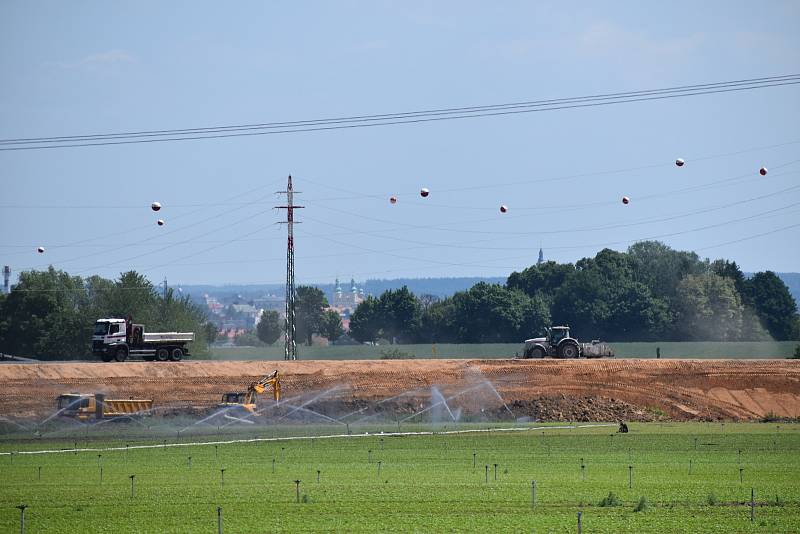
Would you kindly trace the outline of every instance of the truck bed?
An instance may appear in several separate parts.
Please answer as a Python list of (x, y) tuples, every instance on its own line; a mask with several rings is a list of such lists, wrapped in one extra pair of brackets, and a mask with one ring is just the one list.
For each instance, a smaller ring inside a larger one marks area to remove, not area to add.
[(194, 332), (183, 333), (175, 332), (153, 333), (144, 332), (143, 337), (143, 342), (147, 343), (158, 342), (189, 342), (194, 341)]
[(141, 415), (148, 414), (152, 409), (153, 405), (153, 401), (148, 399), (105, 399), (103, 402), (103, 413), (104, 417), (113, 417), (137, 414)]

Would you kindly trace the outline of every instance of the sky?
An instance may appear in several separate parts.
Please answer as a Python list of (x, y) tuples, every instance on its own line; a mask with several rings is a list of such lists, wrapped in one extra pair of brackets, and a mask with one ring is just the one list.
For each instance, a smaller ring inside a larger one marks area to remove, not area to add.
[[(76, 275), (113, 277), (132, 269), (169, 284), (282, 283), (286, 270), (285, 212), (274, 209), (291, 173), (297, 194), (296, 276), (299, 283), (374, 278), (507, 275), (535, 263), (540, 246), (546, 259), (571, 263), (607, 247), (623, 251), (638, 240), (656, 238), (680, 250), (696, 250), (701, 257), (734, 259), (745, 271), (800, 271), (800, 226), (791, 228), (800, 214), (800, 84), (764, 89), (654, 101), (427, 123), (220, 139), (0, 152), (0, 263), (18, 271), (53, 266)], [(796, 2), (405, 2), (395, 1), (285, 2), (57, 2), (5, 1), (0, 12), (0, 139), (203, 127), (376, 114), (582, 96), (800, 73), (800, 5)], [(154, 200), (164, 205), (158, 215), (149, 209)]]

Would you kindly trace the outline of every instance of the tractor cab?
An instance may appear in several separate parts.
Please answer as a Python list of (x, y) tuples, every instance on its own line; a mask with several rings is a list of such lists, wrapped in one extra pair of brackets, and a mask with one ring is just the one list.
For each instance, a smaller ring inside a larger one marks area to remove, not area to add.
[(547, 329), (547, 338), (549, 343), (554, 346), (557, 346), (561, 340), (565, 339), (570, 337), (570, 328), (567, 326), (555, 326)]

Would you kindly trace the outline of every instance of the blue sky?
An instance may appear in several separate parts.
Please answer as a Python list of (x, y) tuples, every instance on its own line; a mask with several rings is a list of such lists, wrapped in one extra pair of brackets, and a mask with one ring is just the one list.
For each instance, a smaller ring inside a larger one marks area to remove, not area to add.
[[(593, 255), (605, 245), (622, 251), (635, 240), (660, 236), (673, 247), (736, 260), (746, 270), (800, 271), (800, 228), (772, 232), (798, 221), (800, 197), (800, 120), (800, 85), (644, 103), (434, 123), (229, 139), (0, 153), (0, 262), (18, 270), (53, 265), (74, 274), (110, 276), (131, 268), (174, 283), (282, 282), (285, 271), (285, 233), (276, 195), (291, 172), (302, 204), (296, 234), (297, 277), (299, 282), (327, 282), (333, 279), (487, 275), (502, 276), (534, 263), (541, 245), (547, 258), (565, 262)], [(477, 105), (684, 85), (800, 72), (800, 4), (793, 2), (483, 2), (7, 2), (0, 3), (0, 138), (212, 126)], [(157, 227), (149, 205), (158, 199), (166, 226)], [(417, 195), (421, 186), (432, 190), (427, 200)], [(765, 178), (757, 174), (762, 164), (772, 169)], [(679, 156), (688, 162), (680, 170), (672, 162)]]

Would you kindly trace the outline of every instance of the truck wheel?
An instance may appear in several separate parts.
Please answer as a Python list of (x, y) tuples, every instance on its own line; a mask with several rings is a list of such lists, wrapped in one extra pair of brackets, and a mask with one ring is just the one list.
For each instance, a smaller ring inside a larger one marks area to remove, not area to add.
[(159, 361), (163, 362), (168, 360), (170, 355), (169, 350), (166, 348), (160, 348), (156, 350), (156, 359)]
[(528, 353), (526, 357), (531, 358), (537, 359), (541, 359), (545, 357), (545, 354), (541, 347), (533, 347)]
[(102, 361), (105, 362), (110, 362), (112, 359), (112, 355), (108, 353), (103, 353), (101, 356)]
[(183, 350), (180, 348), (174, 348), (172, 351), (170, 360), (175, 361), (181, 361), (181, 360), (183, 356)]
[(566, 359), (570, 359), (577, 358), (579, 355), (578, 347), (572, 343), (568, 343), (563, 345), (560, 349), (560, 357)]
[(127, 359), (128, 353), (128, 352), (127, 348), (123, 347), (118, 347), (120, 348), (117, 348), (114, 355), (114, 359), (118, 362), (123, 362)]

